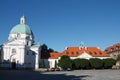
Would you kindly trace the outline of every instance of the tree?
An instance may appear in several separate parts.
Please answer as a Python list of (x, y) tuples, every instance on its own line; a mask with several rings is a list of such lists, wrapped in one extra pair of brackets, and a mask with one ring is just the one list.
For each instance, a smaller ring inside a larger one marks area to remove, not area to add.
[(76, 69), (79, 69), (80, 67), (80, 59), (78, 58), (76, 59), (74, 59), (74, 64)]
[(42, 68), (46, 68), (45, 67), (44, 59), (41, 59), (40, 67)]
[(57, 68), (57, 61), (55, 59), (55, 68)]
[[(55, 52), (55, 51), (51, 48), (48, 49), (47, 45), (46, 44), (44, 44), (41, 46), (41, 53), (50, 53), (50, 52)], [(57, 52), (57, 51), (56, 52)]]
[(59, 66), (64, 69), (71, 68), (72, 66), (72, 61), (69, 56), (68, 56), (64, 55), (66, 56), (61, 56), (60, 61), (59, 59), (58, 66)]
[(43, 44), (41, 47), (41, 53), (48, 53), (48, 48), (46, 44)]
[(117, 61), (111, 58), (106, 58), (108, 59), (103, 59), (103, 61), (104, 65), (103, 65), (105, 69), (107, 69), (112, 68), (113, 64), (114, 66), (116, 62)]
[(99, 69), (103, 68), (103, 61), (100, 59), (96, 58), (92, 58), (89, 60), (91, 68), (95, 69)]
[(74, 59), (75, 68), (77, 69), (81, 69), (79, 68), (84, 69), (90, 68), (89, 67), (89, 61), (87, 59), (83, 59), (77, 58), (78, 59)]
[(80, 64), (79, 62), (80, 66), (81, 69), (85, 69), (89, 68), (89, 61), (86, 59), (80, 59)]
[(51, 48), (48, 49), (49, 54), (50, 52), (54, 52), (55, 51)]

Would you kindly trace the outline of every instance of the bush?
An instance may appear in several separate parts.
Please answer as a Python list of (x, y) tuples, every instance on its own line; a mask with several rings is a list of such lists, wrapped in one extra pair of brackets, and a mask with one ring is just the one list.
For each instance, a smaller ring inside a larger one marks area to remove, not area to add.
[(78, 59), (74, 59), (75, 68), (78, 69), (85, 69), (89, 68), (89, 61), (86, 59), (82, 59), (76, 58)]
[(74, 64), (76, 69), (79, 69), (80, 67), (80, 59), (78, 58), (76, 59), (74, 59)]
[(80, 59), (80, 64), (79, 62), (80, 66), (81, 69), (85, 69), (89, 68), (89, 61), (86, 59)]
[(59, 66), (64, 69), (71, 68), (72, 66), (72, 60), (68, 57), (70, 56), (61, 56), (60, 61), (59, 59), (58, 66)]
[(106, 58), (108, 59), (103, 59), (104, 65), (103, 65), (105, 69), (107, 69), (112, 68), (113, 64), (114, 66), (116, 62), (117, 61), (111, 58)]
[(102, 69), (103, 67), (103, 61), (100, 59), (96, 58), (92, 58), (89, 60), (91, 68), (96, 69)]

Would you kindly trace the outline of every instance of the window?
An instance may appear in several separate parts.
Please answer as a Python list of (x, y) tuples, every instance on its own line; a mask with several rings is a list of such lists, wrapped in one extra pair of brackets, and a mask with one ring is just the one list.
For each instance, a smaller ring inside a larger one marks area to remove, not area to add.
[(108, 50), (105, 50), (106, 54)]
[(95, 51), (94, 54), (97, 54)]
[(76, 52), (77, 55), (80, 53)]
[(67, 56), (68, 54), (70, 53), (66, 51)]
[(32, 51), (32, 55), (35, 55), (34, 51), (33, 53)]
[(12, 54), (16, 54), (16, 49), (12, 49)]
[(74, 52), (70, 52), (73, 54), (74, 54)]
[(102, 53), (103, 52), (99, 52), (100, 56)]
[(20, 38), (20, 33), (17, 33), (17, 38)]
[(111, 51), (113, 51), (113, 48), (111, 48)]
[(116, 50), (120, 49), (119, 48), (119, 46), (116, 46)]
[(92, 52), (89, 52), (90, 55), (92, 55)]

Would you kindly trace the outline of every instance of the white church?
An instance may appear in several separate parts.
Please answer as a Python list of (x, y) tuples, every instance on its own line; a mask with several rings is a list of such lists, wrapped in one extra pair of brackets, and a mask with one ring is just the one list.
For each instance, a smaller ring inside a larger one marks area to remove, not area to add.
[(28, 25), (27, 26), (25, 18), (23, 15), (20, 19), (20, 24), (14, 26), (11, 30), (9, 34), (8, 40), (9, 41), (2, 44), (1, 59), (1, 64), (2, 62), (1, 67), (3, 67), (17, 69), (25, 68), (38, 69), (39, 67), (40, 53), (41, 55), (40, 50), (41, 52), (40, 45), (39, 43), (35, 44), (34, 43), (34, 36), (32, 31)]

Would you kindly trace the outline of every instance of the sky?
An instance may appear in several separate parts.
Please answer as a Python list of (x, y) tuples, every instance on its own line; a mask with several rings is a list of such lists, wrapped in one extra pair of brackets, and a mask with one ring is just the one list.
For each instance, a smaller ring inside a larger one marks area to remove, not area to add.
[(3, 43), (8, 41), (8, 36), (10, 32), (11, 29), (16, 25), (20, 23), (20, 17), (24, 15), (26, 18), (26, 24), (29, 25), (35, 37), (35, 43), (39, 42), (42, 44), (46, 44), (49, 48), (53, 48), (55, 51), (59, 51), (59, 52), (63, 51), (66, 47), (75, 46), (80, 46), (81, 41), (84, 42), (85, 46), (92, 47), (98, 47), (102, 50), (105, 50), (107, 47), (120, 42), (120, 0), (0, 0), (0, 44), (4, 44)]

